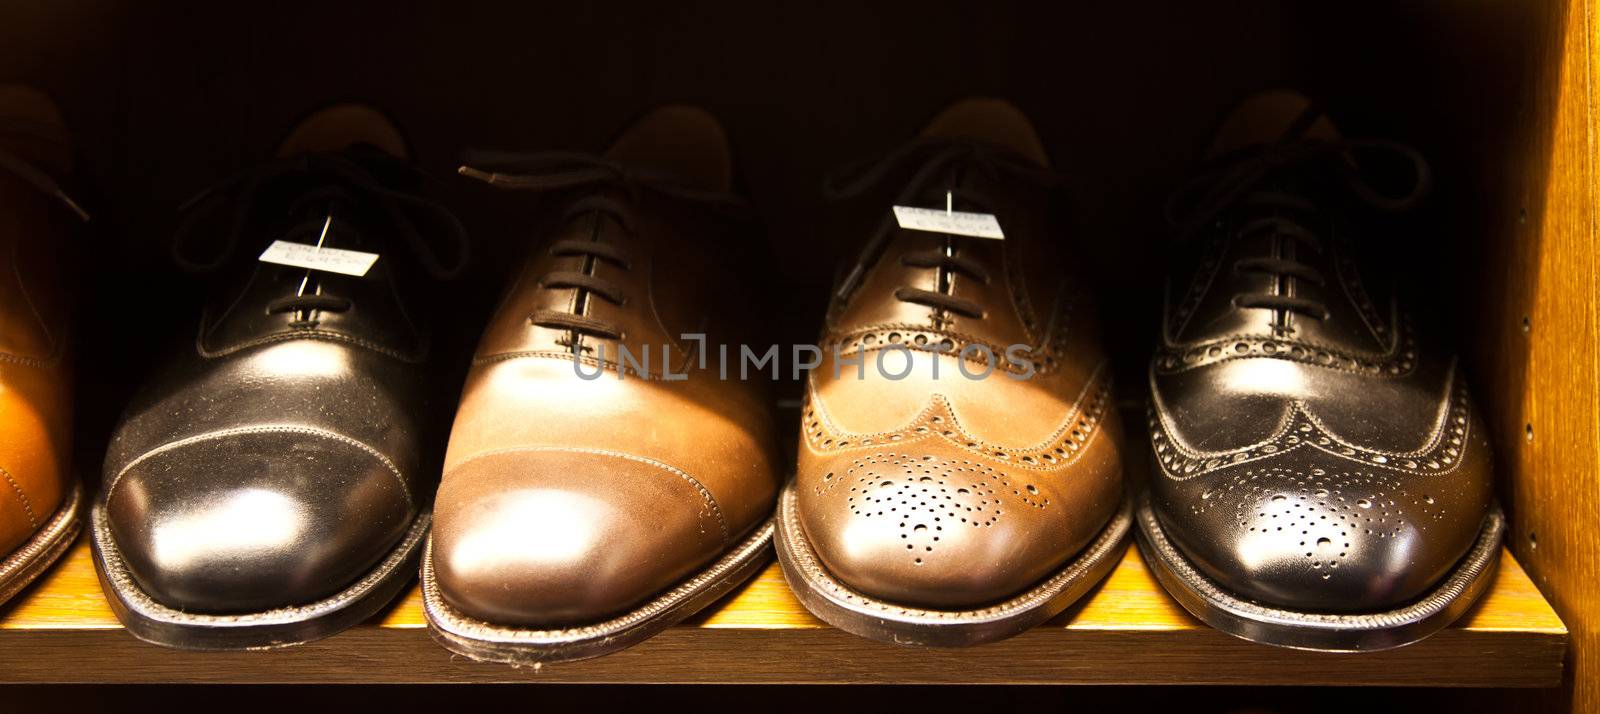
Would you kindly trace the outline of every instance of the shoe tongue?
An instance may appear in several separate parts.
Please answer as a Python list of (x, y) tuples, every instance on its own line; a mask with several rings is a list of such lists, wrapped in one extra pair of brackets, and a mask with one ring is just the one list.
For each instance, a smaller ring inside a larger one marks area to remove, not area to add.
[(1016, 155), (1042, 168), (1049, 168), (1050, 162), (1048, 156), (1033, 124), (1019, 108), (1007, 101), (989, 98), (972, 98), (957, 102), (941, 112), (922, 131), (921, 136), (926, 138), (959, 139), (988, 144)]
[(1215, 134), (1207, 156), (1215, 159), (1254, 146), (1292, 143), (1302, 140), (1339, 141), (1342, 137), (1338, 129), (1327, 115), (1323, 113), (1305, 96), (1289, 91), (1275, 91), (1254, 95), (1237, 106)]
[(722, 125), (708, 111), (687, 105), (669, 105), (653, 110), (623, 130), (604, 154), (605, 159), (624, 165), (643, 168), (667, 174), (688, 185), (702, 190), (725, 193), (734, 192), (734, 174), (729, 141)]
[(377, 152), (404, 159), (409, 157), (409, 151), (401, 132), (386, 115), (374, 108), (359, 104), (341, 104), (325, 108), (314, 113), (293, 129), (280, 145), (277, 154), (278, 158), (290, 158), (306, 154), (343, 152), (358, 146), (365, 146)]

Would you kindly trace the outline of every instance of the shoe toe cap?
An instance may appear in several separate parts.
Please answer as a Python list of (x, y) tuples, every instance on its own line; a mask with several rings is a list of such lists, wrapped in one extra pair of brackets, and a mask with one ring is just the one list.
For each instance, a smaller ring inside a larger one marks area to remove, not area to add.
[(846, 457), (824, 464), (821, 474), (809, 475), (799, 481), (800, 520), (818, 557), (836, 579), (867, 596), (903, 605), (944, 609), (966, 609), (984, 606), (1015, 596), (1042, 581), (1094, 537), (1115, 511), (1121, 496), (1120, 473), (1113, 459), (1094, 465), (1085, 463), (1054, 473), (1037, 473), (988, 465), (951, 447), (924, 444), (921, 448)]
[(1294, 455), (1200, 477), (1193, 485), (1157, 496), (1157, 511), (1164, 532), (1203, 574), (1231, 593), (1270, 606), (1310, 612), (1380, 612), (1417, 600), (1442, 579), (1476, 540), (1491, 498), (1487, 482), (1468, 473), (1418, 478), (1369, 468), (1318, 455)]
[(715, 499), (691, 477), (664, 464), (620, 454), (556, 449), (494, 453), (468, 461), (447, 474), (437, 501), (432, 553), (435, 579), (443, 599), (468, 616), (494, 623), (559, 627), (593, 623), (634, 607), (669, 587), (718, 554), (729, 538)]
[(409, 527), (417, 511), (392, 462), (354, 441), (314, 429), (264, 428), (207, 434), (160, 448), (132, 462), (113, 480), (106, 502), (108, 523), (115, 543), (134, 580), (150, 597), (170, 607), (200, 612), (248, 612), (314, 602), (347, 587), (380, 560)]

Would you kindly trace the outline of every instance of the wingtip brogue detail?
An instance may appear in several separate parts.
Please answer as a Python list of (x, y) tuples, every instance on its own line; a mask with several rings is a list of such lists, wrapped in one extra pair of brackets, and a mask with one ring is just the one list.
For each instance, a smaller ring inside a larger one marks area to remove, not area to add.
[[(897, 228), (892, 219), (879, 223), (834, 294), (819, 342), (831, 356), (807, 380), (797, 475), (781, 499), (777, 546), (786, 577), (808, 609), (851, 633), (902, 644), (971, 645), (1011, 636), (1061, 610), (1107, 572), (1129, 524), (1116, 415), (1111, 413), (1111, 387), (1083, 284), (1059, 270), (1065, 224), (1055, 200), (1060, 185), (1026, 116), (1004, 101), (957, 102), (932, 122), (922, 137), (860, 171), (854, 181), (828, 183), (839, 199), (893, 194), (893, 204), (942, 206), (993, 213), (1005, 229), (1004, 241), (965, 239)], [(890, 350), (905, 352), (908, 372), (895, 377), (883, 367)], [(878, 370), (847, 368), (876, 358)]]
[(1165, 346), (1157, 352), (1154, 367), (1158, 375), (1170, 375), (1205, 367), (1225, 361), (1261, 357), (1290, 360), (1310, 365), (1364, 375), (1392, 377), (1406, 377), (1414, 372), (1419, 362), (1419, 348), (1414, 329), (1409, 319), (1401, 319), (1390, 348), (1382, 352), (1372, 352), (1290, 338), (1247, 334), (1227, 335), (1199, 342)]
[[(1030, 534), (1045, 521), (1080, 517), (1090, 522), (1110, 512), (1120, 498), (1120, 465), (1099, 463), (1080, 473), (1076, 466), (1081, 459), (1115, 460), (1114, 446), (1102, 440), (1112, 389), (1105, 364), (1100, 366), (1051, 436), (1041, 443), (1017, 446), (975, 436), (963, 424), (944, 395), (935, 394), (921, 414), (901, 429), (867, 434), (846, 432), (833, 423), (824, 402), (813, 392), (803, 411), (804, 469), (798, 479), (802, 523), (807, 524), (815, 552), (841, 582), (871, 596), (909, 605), (961, 609), (986, 606), (1026, 589), (1078, 549), (1074, 544), (1088, 534), (1061, 533), (1062, 542), (1051, 540), (1047, 553), (1034, 552), (1041, 541)], [(1035, 566), (1017, 567), (1018, 560), (1034, 562)], [(1005, 558), (991, 557), (1001, 551), (1012, 554)]]
[[(1418, 334), (1392, 280), (1372, 295), (1362, 274), (1383, 272), (1384, 263), (1359, 264), (1356, 249), (1374, 250), (1387, 228), (1384, 214), (1413, 205), (1426, 192), (1430, 172), (1417, 151), (1391, 142), (1343, 139), (1307, 100), (1291, 93), (1272, 93), (1248, 100), (1219, 134), (1217, 165), (1177, 195), (1201, 188), (1209, 196), (1180, 226), (1174, 277), (1167, 293), (1160, 348), (1150, 363), (1149, 443), (1153, 480), (1139, 517), (1140, 541), (1161, 582), (1197, 617), (1240, 637), (1283, 646), (1342, 651), (1381, 649), (1411, 643), (1445, 626), (1481, 593), (1494, 565), (1503, 521), (1494, 504), (1491, 448), (1455, 359)], [(1380, 196), (1363, 180), (1357, 154), (1380, 151), (1411, 165), (1413, 185), (1403, 196)], [(1275, 127), (1265, 116), (1286, 122), (1282, 134), (1250, 138), (1242, 130)], [(1185, 272), (1190, 277), (1181, 295), (1171, 288)]]
[(1268, 459), (1283, 458), (1298, 450), (1317, 450), (1334, 459), (1358, 463), (1368, 468), (1415, 474), (1448, 474), (1459, 468), (1475, 420), (1466, 388), (1458, 379), (1452, 379), (1447, 409), (1442, 409), (1426, 433), (1418, 433), (1420, 446), (1414, 450), (1400, 451), (1370, 448), (1342, 437), (1324, 423), (1301, 401), (1290, 401), (1284, 417), (1270, 438), (1241, 448), (1217, 451), (1202, 451), (1186, 444), (1177, 431), (1164, 417), (1158, 391), (1146, 413), (1151, 447), (1162, 475), (1168, 479), (1185, 480), (1200, 477), (1221, 469)]
[(825, 401), (817, 395), (814, 386), (808, 388), (808, 396), (802, 414), (802, 436), (809, 451), (822, 455), (854, 449), (910, 444), (926, 440), (941, 440), (976, 457), (1012, 463), (1024, 469), (1049, 469), (1072, 464), (1099, 431), (1111, 403), (1112, 387), (1108, 365), (1103, 363), (1096, 368), (1065, 416), (1042, 442), (1020, 446), (978, 436), (963, 426), (948, 398), (938, 392), (932, 395), (929, 403), (915, 419), (899, 429), (869, 433), (855, 433), (839, 427), (830, 416)]
[[(1071, 450), (1053, 447), (1040, 457), (995, 449), (973, 442), (927, 437), (847, 447), (806, 460), (810, 466), (797, 482), (802, 522), (816, 555), (838, 581), (868, 596), (915, 607), (962, 610), (986, 607), (1025, 591), (1069, 559), (1097, 532), (1072, 521), (1103, 522), (1121, 501), (1120, 468), (1107, 436), (1086, 420), (1075, 420), (1068, 428), (1083, 435)], [(1078, 467), (1080, 457), (1095, 460), (1094, 466)]]

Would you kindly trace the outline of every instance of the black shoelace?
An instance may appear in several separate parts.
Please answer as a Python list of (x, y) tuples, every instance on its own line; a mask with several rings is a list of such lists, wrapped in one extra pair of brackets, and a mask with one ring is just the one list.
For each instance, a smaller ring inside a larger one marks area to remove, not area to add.
[[(1196, 177), (1174, 194), (1167, 204), (1168, 221), (1178, 228), (1179, 242), (1190, 240), (1219, 215), (1236, 208), (1248, 209), (1250, 217), (1239, 222), (1230, 233), (1234, 238), (1266, 233), (1276, 243), (1282, 240), (1321, 256), (1325, 248), (1323, 239), (1302, 217), (1316, 214), (1316, 204), (1296, 191), (1264, 186), (1270, 178), (1283, 171), (1320, 163), (1327, 166), (1339, 184), (1365, 205), (1383, 212), (1398, 212), (1414, 206), (1431, 188), (1431, 170), (1422, 155), (1411, 147), (1392, 141), (1353, 139), (1326, 141), (1294, 138), (1278, 143), (1246, 148), (1217, 160), (1218, 167)], [(1412, 183), (1404, 195), (1386, 196), (1373, 187), (1348, 158), (1360, 153), (1386, 155), (1410, 164)], [(1320, 286), (1327, 280), (1316, 267), (1292, 258), (1275, 255), (1240, 258), (1233, 263), (1234, 271), (1271, 275), (1281, 285), (1288, 277)], [(1247, 292), (1232, 296), (1235, 307), (1272, 309), (1282, 315), (1297, 314), (1324, 321), (1330, 316), (1327, 306), (1320, 301), (1288, 294)], [(1311, 121), (1318, 116), (1308, 111)]]
[[(597, 220), (602, 216), (613, 219), (629, 237), (634, 233), (626, 202), (599, 189), (619, 189), (634, 202), (644, 190), (674, 198), (706, 204), (735, 217), (749, 216), (750, 204), (738, 195), (693, 187), (672, 173), (618, 163), (605, 158), (576, 152), (536, 152), (524, 153), (472, 152), (458, 172), (494, 186), (534, 192), (589, 191), (566, 207), (561, 219), (563, 223), (585, 217)], [(532, 325), (567, 331), (572, 348), (578, 352), (582, 335), (615, 340), (625, 337), (617, 324), (588, 315), (589, 299), (598, 298), (620, 307), (630, 300), (621, 284), (593, 274), (602, 261), (627, 271), (632, 266), (625, 247), (593, 240), (565, 240), (555, 241), (548, 249), (553, 255), (583, 257), (583, 266), (578, 270), (553, 270), (539, 277), (537, 283), (545, 289), (572, 289), (576, 291), (571, 311), (539, 309), (528, 316)]]
[[(926, 199), (931, 180), (942, 172), (973, 168), (994, 177), (1004, 174), (1025, 178), (1044, 185), (1055, 186), (1063, 182), (1058, 174), (1028, 163), (1010, 153), (987, 144), (960, 139), (922, 138), (883, 155), (852, 164), (833, 174), (824, 184), (824, 197), (831, 201), (862, 196), (910, 162), (920, 162), (919, 168), (895, 199), (896, 204), (906, 205)], [(987, 285), (992, 280), (990, 270), (978, 261), (955, 253), (953, 240), (946, 236), (943, 246), (902, 254), (899, 263), (904, 266), (940, 270), (940, 290), (903, 287), (895, 289), (894, 296), (898, 300), (976, 319), (984, 317), (982, 306), (975, 301), (954, 296), (947, 292), (949, 275), (963, 275)], [(892, 217), (887, 217), (863, 248), (850, 272), (840, 281), (835, 293), (836, 300), (847, 300), (887, 246), (896, 226)], [(989, 211), (988, 202), (975, 192), (955, 188), (953, 180), (946, 188), (946, 197), (952, 206), (959, 196), (963, 210)]]
[[(293, 242), (300, 238), (312, 243), (347, 211), (377, 209), (383, 223), (401, 236), (405, 246), (430, 277), (442, 281), (458, 277), (470, 258), (464, 227), (448, 208), (432, 200), (382, 184), (367, 166), (417, 179), (427, 178), (407, 162), (373, 151), (365, 152), (360, 160), (338, 153), (312, 154), (273, 161), (241, 173), (199, 193), (180, 208), (183, 213), (172, 244), (172, 257), (179, 266), (194, 273), (211, 273), (233, 260), (256, 212), (256, 200), (276, 182), (295, 180), (316, 182), (318, 186), (295, 197), (286, 208), (290, 229), (276, 238)], [(350, 299), (320, 294), (319, 276), (308, 270), (296, 294), (271, 301), (266, 310), (271, 314), (294, 312), (301, 315), (296, 324), (309, 324), (312, 312), (343, 312), (353, 307)], [(226, 206), (240, 206), (233, 212), (231, 229), (224, 232), (222, 244), (209, 258), (197, 258), (192, 242), (198, 224)], [(453, 259), (446, 264), (417, 227), (422, 220), (437, 226), (453, 250)], [(346, 239), (352, 229), (348, 223), (339, 223), (336, 229)]]

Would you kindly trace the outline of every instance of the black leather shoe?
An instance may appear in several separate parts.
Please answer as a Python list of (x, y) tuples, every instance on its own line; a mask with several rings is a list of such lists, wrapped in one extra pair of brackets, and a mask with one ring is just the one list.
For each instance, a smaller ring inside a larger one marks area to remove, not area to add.
[[(129, 407), (113, 438), (104, 466), (104, 490), (93, 512), (95, 558), (110, 600), (130, 633), (157, 644), (200, 649), (279, 646), (323, 637), (366, 618), (393, 597), (409, 578), (430, 519), (428, 503), (438, 462), (425, 445), (435, 443), (448, 414), (430, 414), (426, 406), (438, 385), (418, 293), (458, 271), (466, 256), (461, 225), (445, 209), (417, 195), (422, 177), (408, 164), (399, 134), (383, 115), (364, 107), (343, 104), (312, 115), (285, 143), (278, 160), (202, 194), (189, 209), (175, 248), (180, 261), (219, 277), (195, 329)], [(265, 248), (277, 241), (379, 254), (363, 277), (256, 260)], [(458, 259), (442, 266), (439, 252)]]
[[(1389, 142), (1346, 140), (1300, 95), (1273, 92), (1248, 100), (1223, 127), (1213, 148), (1217, 165), (1173, 199), (1184, 258), (1169, 285), (1159, 351), (1151, 366), (1150, 435), (1155, 476), (1139, 515), (1141, 547), (1162, 582), (1196, 617), (1245, 639), (1298, 648), (1345, 651), (1385, 649), (1417, 641), (1453, 621), (1484, 591), (1497, 562), (1503, 519), (1493, 502), (1491, 448), (1455, 357), (1418, 334), (1396, 301), (1392, 280), (1378, 280), (1380, 261), (1357, 261), (1354, 250), (1383, 246), (1382, 210), (1399, 210), (1418, 200), (1428, 187), (1428, 166), (1415, 151)], [(1401, 169), (1409, 184), (1398, 196), (1380, 191), (1369, 178), (1373, 167)]]

